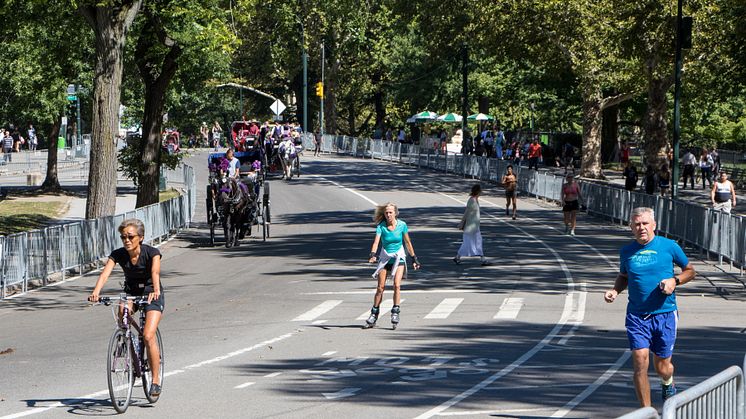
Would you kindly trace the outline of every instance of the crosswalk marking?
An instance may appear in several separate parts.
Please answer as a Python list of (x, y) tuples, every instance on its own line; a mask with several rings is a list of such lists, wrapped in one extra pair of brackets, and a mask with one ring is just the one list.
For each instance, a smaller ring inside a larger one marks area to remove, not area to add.
[(340, 300), (327, 300), (307, 312), (300, 315), (293, 319), (293, 321), (310, 321), (315, 319), (322, 315), (331, 310), (338, 305), (344, 301)]
[(246, 382), (248, 383), (241, 384), (234, 387), (234, 389), (242, 389), (250, 386), (256, 383), (252, 382)]
[(464, 298), (446, 298), (428, 314), (423, 318), (428, 319), (444, 319), (448, 318), (451, 313), (463, 302)]
[(513, 319), (517, 318), (519, 312), (523, 304), (524, 298), (506, 298), (501, 305), (499, 311), (495, 314), (494, 319)]
[[(379, 313), (379, 317), (383, 316), (385, 314), (389, 311), (390, 311), (393, 305), (393, 300), (383, 300), (379, 308), (380, 309)], [(370, 309), (359, 316), (356, 320), (366, 320), (370, 314)], [(402, 303), (406, 300), (405, 299), (401, 299), (400, 303)]]

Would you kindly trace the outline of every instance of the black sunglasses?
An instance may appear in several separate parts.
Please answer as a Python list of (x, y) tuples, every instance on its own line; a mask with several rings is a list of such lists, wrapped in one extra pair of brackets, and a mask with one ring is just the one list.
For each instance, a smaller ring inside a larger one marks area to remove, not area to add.
[(135, 238), (140, 236), (136, 235), (120, 235), (120, 239), (123, 241), (128, 240), (132, 241)]

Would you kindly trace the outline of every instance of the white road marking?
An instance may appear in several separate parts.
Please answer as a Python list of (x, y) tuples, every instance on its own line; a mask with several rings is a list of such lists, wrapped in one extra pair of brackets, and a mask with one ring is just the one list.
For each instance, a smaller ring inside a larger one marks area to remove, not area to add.
[(324, 356), (330, 356), (338, 352), (336, 351), (328, 351), (321, 355)]
[(436, 416), (458, 416), (481, 415), (498, 415), (516, 413), (524, 413), (545, 411), (551, 409), (543, 408), (526, 408), (522, 409), (515, 409), (495, 410), (473, 411), (450, 412), (446, 413), (440, 413)]
[(464, 298), (446, 298), (428, 314), (423, 319), (444, 319), (448, 318), (451, 313), (463, 302)]
[(331, 310), (335, 307), (343, 302), (342, 300), (327, 300), (308, 311), (296, 317), (291, 321), (310, 321), (315, 319)]
[[(389, 310), (390, 311), (393, 305), (393, 300), (384, 300), (379, 307), (379, 318), (386, 314)], [(359, 316), (356, 320), (366, 320), (370, 314), (370, 309)], [(406, 299), (401, 299), (400, 302), (403, 303)]]
[(340, 184), (336, 182), (319, 175), (306, 175), (309, 177), (315, 177), (320, 178), (339, 187), (352, 193), (360, 197), (375, 206), (379, 205), (374, 201), (362, 194), (352, 189), (345, 187)]
[(334, 393), (321, 393), (327, 399), (333, 400), (343, 398), (349, 397), (355, 395), (362, 388), (346, 388)]
[(579, 404), (594, 392), (599, 387), (605, 383), (610, 377), (614, 375), (619, 368), (626, 363), (631, 356), (631, 351), (625, 351), (615, 363), (602, 375), (597, 379), (581, 393), (574, 398), (563, 407), (551, 416), (553, 418), (560, 418), (564, 417), (574, 409)]
[[(571, 315), (578, 315), (573, 313), (573, 298), (568, 294), (565, 299), (563, 312), (559, 320), (550, 332), (539, 342), (535, 346), (512, 363), (501, 370), (493, 374), (474, 386), (430, 410), (418, 416), (417, 419), (423, 419), (432, 417), (439, 414), (488, 386), (497, 380), (510, 373), (524, 363), (549, 344), (552, 339), (554, 339), (567, 322)], [(562, 271), (567, 281), (567, 285), (569, 293), (574, 292), (576, 286), (573, 280), (572, 275), (563, 259), (560, 256), (555, 249), (517, 225), (509, 224), (512, 227), (519, 231), (524, 235), (539, 243), (551, 253), (559, 264)], [(465, 205), (465, 202), (450, 196), (444, 193), (428, 188), (426, 188), (434, 192)], [(493, 215), (487, 215), (494, 219), (504, 222)]]
[(314, 325), (318, 325), (323, 324), (327, 322), (327, 320), (317, 320), (311, 323)]
[[(428, 294), (451, 293), (484, 293), (484, 290), (466, 289), (455, 289), (424, 290), (406, 290), (406, 294)], [(368, 295), (375, 294), (375, 290), (368, 290), (364, 291), (338, 291), (318, 292), (302, 293), (299, 295)]]
[(524, 298), (506, 298), (501, 305), (499, 311), (494, 315), (493, 319), (516, 319), (521, 309), (524, 304)]
[[(232, 352), (226, 355), (221, 356), (205, 361), (185, 367), (182, 369), (172, 371), (170, 375), (167, 373), (163, 376), (174, 375), (185, 372), (190, 369), (194, 369), (217, 362), (261, 348), (273, 343), (279, 342), (296, 334), (298, 332), (292, 332), (262, 342), (255, 345)], [(32, 409), (13, 414), (0, 417), (0, 419), (14, 419), (44, 412), (59, 407), (65, 407), (66, 405), (58, 402), (46, 407)], [(108, 394), (108, 389), (77, 397), (73, 397), (73, 399), (90, 399), (103, 396)]]
[(250, 386), (255, 384), (255, 382), (248, 382), (241, 384), (234, 387), (234, 389), (242, 389)]
[(273, 372), (275, 373), (271, 373), (264, 376), (266, 378), (273, 378), (278, 376), (282, 374), (282, 372)]

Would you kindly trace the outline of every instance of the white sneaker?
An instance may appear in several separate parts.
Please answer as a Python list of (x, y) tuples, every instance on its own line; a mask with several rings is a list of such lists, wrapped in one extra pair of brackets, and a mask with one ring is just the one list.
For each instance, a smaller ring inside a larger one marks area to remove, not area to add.
[(570, 231), (570, 236), (575, 236), (575, 232), (574, 229)]

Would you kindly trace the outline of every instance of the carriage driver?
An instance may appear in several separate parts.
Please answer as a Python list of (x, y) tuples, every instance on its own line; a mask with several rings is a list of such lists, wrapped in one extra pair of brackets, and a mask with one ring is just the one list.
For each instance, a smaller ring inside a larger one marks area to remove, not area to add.
[(239, 171), (240, 163), (239, 159), (235, 157), (233, 149), (228, 149), (225, 157), (229, 163), (228, 170), (228, 174), (230, 178), (238, 179), (239, 175)]

